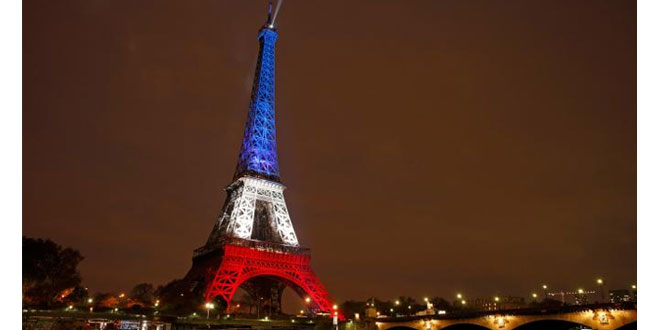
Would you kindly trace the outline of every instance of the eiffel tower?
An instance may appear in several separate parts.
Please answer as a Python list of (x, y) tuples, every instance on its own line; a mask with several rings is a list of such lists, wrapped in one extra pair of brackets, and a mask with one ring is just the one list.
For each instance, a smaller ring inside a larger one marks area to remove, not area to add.
[(205, 245), (195, 250), (193, 256), (193, 266), (183, 280), (191, 294), (203, 294), (205, 301), (209, 302), (220, 297), (227, 304), (227, 312), (230, 312), (231, 300), (239, 287), (245, 290), (254, 300), (268, 308), (271, 313), (281, 313), (281, 299), (284, 288), (290, 287), (307, 302), (311, 313), (329, 313), (336, 312), (330, 296), (312, 269), (310, 250), (300, 246), (289, 215), (283, 193), (285, 186), (281, 183), (276, 146), (274, 87), (275, 77), (275, 45), (278, 35), (271, 17), (271, 7), (269, 3), (268, 19), (259, 31), (258, 36), (260, 47), (245, 130), (233, 181), (226, 189), (227, 197), (222, 210)]

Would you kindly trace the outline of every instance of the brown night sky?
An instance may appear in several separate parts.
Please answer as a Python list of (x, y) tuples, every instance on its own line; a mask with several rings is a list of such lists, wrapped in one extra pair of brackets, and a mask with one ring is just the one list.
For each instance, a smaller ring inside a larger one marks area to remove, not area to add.
[[(527, 295), (544, 282), (559, 290), (593, 286), (595, 276), (604, 276), (610, 288), (627, 287), (636, 280), (636, 2), (628, 0), (560, 1), (291, 1), (285, 1), (278, 19), (277, 85), (278, 141), (281, 169), (293, 222), (303, 244), (312, 248), (315, 270), (337, 299), (434, 295), (450, 297), (458, 290), (472, 297), (499, 294)], [(46, 238), (79, 249), (86, 258), (81, 265), (84, 282), (93, 291), (126, 290), (140, 281), (161, 284), (183, 276), (190, 267), (192, 250), (205, 242), (225, 198), (222, 188), (231, 182), (240, 144), (257, 53), (256, 32), (265, 19), (265, 1), (186, 1), (28, 0), (23, 2), (23, 235)]]

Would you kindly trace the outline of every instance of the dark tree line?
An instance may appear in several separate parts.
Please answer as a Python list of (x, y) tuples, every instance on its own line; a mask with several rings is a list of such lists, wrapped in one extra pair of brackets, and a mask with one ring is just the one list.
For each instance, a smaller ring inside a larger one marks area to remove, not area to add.
[(22, 285), (23, 301), (25, 305), (44, 308), (56, 306), (78, 301), (87, 297), (87, 292), (81, 285), (81, 277), (77, 268), (83, 257), (78, 250), (63, 247), (50, 240), (28, 238), (24, 236), (22, 240)]

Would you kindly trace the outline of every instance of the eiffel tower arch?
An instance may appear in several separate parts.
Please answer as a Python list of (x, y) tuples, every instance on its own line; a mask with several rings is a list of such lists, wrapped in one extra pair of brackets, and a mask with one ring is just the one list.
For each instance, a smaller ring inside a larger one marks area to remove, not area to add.
[(291, 287), (303, 300), (309, 298), (309, 308), (313, 313), (335, 313), (331, 297), (311, 267), (311, 253), (309, 249), (300, 246), (290, 217), (284, 195), (285, 186), (281, 183), (276, 144), (275, 105), (275, 44), (279, 34), (271, 21), (269, 8), (269, 18), (258, 32), (259, 52), (245, 129), (233, 181), (226, 189), (227, 197), (221, 212), (215, 223), (206, 243), (194, 251), (192, 267), (176, 289), (181, 295), (202, 296), (206, 302), (220, 298), (226, 303), (228, 311), (237, 288), (242, 288), (256, 300), (266, 300), (271, 312), (280, 313), (282, 293), (286, 287)]

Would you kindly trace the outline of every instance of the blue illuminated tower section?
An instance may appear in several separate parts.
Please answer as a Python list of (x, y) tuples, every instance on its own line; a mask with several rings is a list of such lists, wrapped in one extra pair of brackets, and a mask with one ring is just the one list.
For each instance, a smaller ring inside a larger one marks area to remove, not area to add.
[(252, 90), (248, 116), (234, 179), (244, 176), (253, 176), (279, 182), (280, 178), (276, 144), (275, 109), (275, 45), (278, 35), (275, 29), (266, 24), (260, 31), (258, 35), (260, 47)]

